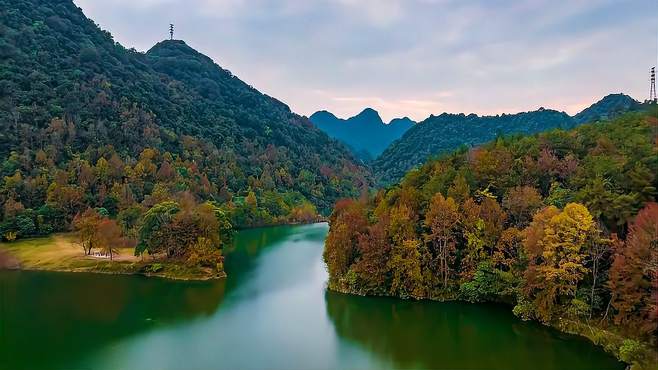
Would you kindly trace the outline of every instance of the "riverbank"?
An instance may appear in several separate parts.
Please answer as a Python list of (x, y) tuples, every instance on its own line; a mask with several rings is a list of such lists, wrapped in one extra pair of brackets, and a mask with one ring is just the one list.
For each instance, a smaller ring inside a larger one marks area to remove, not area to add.
[[(641, 342), (634, 339), (625, 337), (613, 331), (602, 328), (590, 323), (559, 318), (560, 319), (547, 325), (565, 333), (577, 335), (586, 338), (593, 343), (613, 355), (619, 360), (627, 364), (629, 370), (652, 370), (658, 368), (658, 350), (651, 347), (650, 344)], [(349, 295), (370, 296), (358, 291), (353, 291), (346, 287), (327, 286), (327, 289), (336, 292)], [(418, 299), (414, 298), (407, 298), (413, 300), (424, 300), (440, 302), (468, 302), (455, 296), (451, 297), (439, 297)], [(382, 295), (381, 296), (405, 300), (404, 298), (388, 295)]]
[(85, 255), (81, 247), (76, 243), (74, 234), (60, 233), (41, 238), (24, 239), (7, 243), (0, 243), (0, 254), (4, 255), (8, 262), (4, 267), (11, 269), (68, 272), (86, 272), (110, 274), (140, 275), (179, 280), (206, 280), (217, 279), (227, 277), (224, 272), (218, 273), (209, 268), (195, 267), (190, 267), (183, 264), (159, 259), (149, 256), (139, 257), (134, 255), (134, 248), (120, 248), (112, 260), (103, 256)]

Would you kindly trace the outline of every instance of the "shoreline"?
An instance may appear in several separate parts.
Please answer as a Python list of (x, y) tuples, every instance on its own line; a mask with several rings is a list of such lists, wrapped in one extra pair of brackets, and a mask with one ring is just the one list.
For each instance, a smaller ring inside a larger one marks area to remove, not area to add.
[(118, 271), (100, 270), (80, 268), (51, 268), (29, 267), (25, 268), (21, 267), (15, 267), (11, 268), (0, 268), (0, 271), (15, 271), (38, 272), (74, 273), (102, 274), (107, 275), (139, 276), (150, 278), (156, 278), (174, 281), (206, 281), (221, 280), (227, 278), (228, 275), (224, 272), (215, 275), (201, 276), (182, 276), (154, 273), (148, 273), (137, 271)]
[(30, 271), (45, 271), (74, 273), (78, 272), (97, 273), (112, 275), (138, 275), (148, 277), (155, 277), (173, 280), (203, 281), (226, 278), (225, 271), (218, 272), (210, 268), (195, 266), (186, 266), (183, 262), (171, 260), (169, 261), (151, 257), (143, 258), (135, 256), (132, 248), (122, 248), (113, 260), (106, 258), (97, 258), (82, 253), (80, 246), (76, 243), (74, 234), (68, 233), (59, 233), (37, 238), (24, 239), (8, 243), (0, 243), (0, 269)]
[[(79, 253), (78, 246), (72, 241), (75, 236), (71, 233), (55, 233), (46, 236), (22, 239), (9, 243), (0, 243), (0, 270), (39, 271), (44, 271), (70, 273), (95, 273), (111, 275), (132, 275), (182, 281), (207, 281), (224, 279), (228, 276), (224, 270), (219, 273), (211, 272), (208, 268), (198, 267), (189, 267), (179, 262), (153, 259), (146, 261), (132, 257), (132, 251), (117, 255), (118, 259), (110, 260), (106, 258), (98, 259)], [(238, 229), (237, 231), (286, 226), (294, 226), (307, 225), (328, 222), (324, 219), (318, 219), (311, 222), (278, 223), (259, 226), (252, 226)], [(153, 265), (159, 265), (164, 270), (157, 272), (149, 272), (144, 270)]]
[[(585, 322), (568, 320), (560, 318), (557, 321), (546, 324), (536, 320), (524, 320), (517, 317), (521, 321), (531, 321), (554, 329), (560, 332), (578, 336), (586, 339), (594, 345), (601, 348), (607, 353), (612, 355), (623, 364), (626, 364), (626, 370), (647, 370), (654, 369), (658, 362), (658, 351), (652, 348), (649, 344), (639, 340), (643, 347), (644, 361), (629, 363), (621, 358), (619, 349), (624, 340), (638, 340), (624, 337), (619, 334), (596, 326), (592, 326)], [(327, 282), (326, 289), (337, 293), (365, 297), (382, 297), (406, 300), (438, 302), (461, 302), (473, 304), (479, 304), (456, 298), (402, 298), (397, 296), (384, 294), (380, 295), (371, 295), (340, 288), (332, 287)], [(500, 302), (493, 302), (506, 305), (511, 306), (508, 303)]]

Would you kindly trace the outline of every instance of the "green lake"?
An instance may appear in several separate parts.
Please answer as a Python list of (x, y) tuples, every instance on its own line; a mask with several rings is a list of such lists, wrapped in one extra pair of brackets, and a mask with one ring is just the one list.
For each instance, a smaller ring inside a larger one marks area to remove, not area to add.
[(327, 274), (322, 259), (323, 244), (328, 228), (326, 224), (256, 229), (240, 232), (233, 247), (226, 251), (227, 280), (206, 282), (185, 282), (135, 276), (115, 276), (98, 274), (0, 271), (0, 369), (14, 370), (25, 369), (136, 369), (140, 370), (173, 369), (189, 370), (234, 369), (455, 369), (624, 369), (623, 364), (584, 339), (559, 332), (532, 322), (523, 322), (513, 316), (510, 307), (487, 304), (446, 303), (351, 296), (326, 291)]

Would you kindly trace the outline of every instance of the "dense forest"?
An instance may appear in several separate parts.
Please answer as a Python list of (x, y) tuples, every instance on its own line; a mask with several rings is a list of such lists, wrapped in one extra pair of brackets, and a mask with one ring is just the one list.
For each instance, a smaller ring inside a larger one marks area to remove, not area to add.
[(438, 116), (432, 116), (416, 125), (405, 133), (400, 139), (392, 143), (373, 163), (373, 170), (384, 185), (396, 182), (409, 170), (424, 163), (428, 158), (448, 153), (461, 147), (471, 147), (483, 144), (501, 135), (518, 134), (532, 134), (556, 128), (567, 129), (572, 128), (579, 124), (615, 117), (621, 113), (639, 109), (641, 105), (629, 96), (622, 94), (611, 94), (572, 117), (563, 112), (541, 108), (535, 111), (491, 116), (485, 116), (444, 113)]
[[(330, 230), (324, 254), (330, 276), (329, 287), (335, 290), (367, 295), (391, 295), (405, 298), (460, 299), (474, 302), (499, 301), (511, 304), (515, 314), (525, 319), (533, 319), (587, 335), (628, 362), (641, 361), (647, 348), (640, 343), (656, 346), (658, 318), (658, 204), (656, 198), (658, 163), (658, 121), (655, 109), (651, 114), (629, 113), (612, 120), (583, 125), (571, 130), (558, 129), (533, 136), (500, 137), (481, 147), (461, 150), (427, 162), (421, 168), (408, 172), (400, 183), (369, 197), (338, 202), (330, 220)], [(615, 343), (616, 335), (629, 339)]]
[[(153, 249), (145, 228), (151, 215), (164, 210), (171, 222), (158, 227), (181, 231), (180, 240), (192, 246), (209, 233), (201, 223), (207, 213), (219, 215), (213, 223), (229, 222), (233, 228), (316, 220), (319, 213), (327, 213), (337, 198), (358, 195), (370, 182), (367, 169), (355, 163), (350, 151), (313, 126), (309, 120), (291, 112), (287, 106), (249, 86), (180, 40), (161, 41), (145, 54), (122, 46), (81, 12), (70, 0), (0, 0), (0, 236), (6, 240), (36, 236), (97, 225), (90, 231), (84, 243), (105, 244), (127, 238), (140, 247), (136, 252)], [(109, 234), (104, 243), (95, 239)], [(189, 253), (177, 251), (168, 255), (185, 255)], [(211, 238), (216, 248), (221, 243)]]
[(325, 111), (319, 111), (310, 116), (309, 119), (312, 123), (332, 137), (344, 143), (361, 159), (368, 162), (380, 155), (392, 142), (399, 138), (416, 123), (407, 117), (393, 119), (388, 124), (384, 123), (378, 112), (370, 108), (366, 108), (362, 112), (355, 116), (347, 119), (341, 119), (329, 112)]

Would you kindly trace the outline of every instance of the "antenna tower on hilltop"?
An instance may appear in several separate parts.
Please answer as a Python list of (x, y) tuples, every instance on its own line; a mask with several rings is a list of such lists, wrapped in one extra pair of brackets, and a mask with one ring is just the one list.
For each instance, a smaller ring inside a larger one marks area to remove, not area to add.
[(169, 30), (170, 36), (170, 40), (173, 40), (174, 30), (174, 24), (170, 24)]
[(649, 103), (657, 103), (658, 101), (658, 97), (656, 93), (656, 87), (655, 82), (656, 78), (655, 67), (651, 67), (650, 78), (650, 90)]

